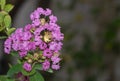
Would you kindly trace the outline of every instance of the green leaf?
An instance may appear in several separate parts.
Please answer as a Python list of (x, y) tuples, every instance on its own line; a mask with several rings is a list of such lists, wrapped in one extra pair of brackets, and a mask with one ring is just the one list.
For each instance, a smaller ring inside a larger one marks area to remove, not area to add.
[(4, 15), (1, 11), (0, 13), (0, 23), (2, 23), (4, 19)]
[(8, 79), (8, 77), (4, 75), (1, 75), (0, 77), (0, 81), (16, 81), (12, 79)]
[(7, 73), (8, 78), (9, 77), (11, 77), (16, 73), (21, 72), (22, 68), (22, 64), (17, 64), (13, 66), (12, 66)]
[(0, 27), (0, 32), (4, 30), (6, 28), (3, 26)]
[(40, 73), (38, 72), (37, 71), (34, 75), (30, 76), (30, 81), (44, 81), (44, 79)]
[(6, 28), (10, 28), (11, 24), (11, 19), (10, 15), (6, 15), (4, 19), (4, 23)]
[(29, 72), (28, 72), (23, 69), (21, 70), (23, 71), (21, 71), (23, 75), (28, 76), (35, 74), (36, 70), (35, 72), (35, 69), (33, 69)]
[(35, 64), (35, 66), (33, 68), (36, 70), (42, 70), (42, 65), (40, 64)]
[(4, 10), (7, 12), (9, 12), (15, 7), (11, 4), (7, 4), (7, 6), (6, 4)]
[(0, 0), (1, 9), (3, 10), (5, 6), (6, 2), (6, 0)]
[(1, 11), (0, 14), (0, 22), (1, 24), (4, 20), (5, 15), (9, 14), (4, 11)]
[(1, 76), (0, 77), (0, 81), (7, 81), (7, 77), (3, 75)]
[(53, 71), (54, 70), (50, 69), (46, 72), (53, 73)]
[(8, 37), (10, 35), (12, 35), (10, 34), (14, 32), (16, 28), (10, 28), (11, 29), (8, 29), (7, 33)]
[(4, 39), (8, 37), (6, 36), (0, 36), (0, 39)]
[(18, 52), (14, 51), (13, 50), (10, 54), (17, 57), (19, 56)]

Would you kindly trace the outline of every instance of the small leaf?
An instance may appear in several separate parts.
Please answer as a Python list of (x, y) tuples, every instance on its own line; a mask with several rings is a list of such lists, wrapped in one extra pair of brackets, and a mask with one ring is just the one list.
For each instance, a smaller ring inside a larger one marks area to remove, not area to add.
[(4, 39), (8, 37), (6, 36), (0, 36), (0, 39)]
[(13, 5), (9, 4), (5, 5), (4, 11), (5, 10), (6, 12), (10, 12), (14, 7)]
[(21, 64), (20, 58), (19, 60), (18, 58), (17, 63), (20, 63)]
[(44, 81), (44, 79), (42, 75), (38, 72), (37, 71), (34, 75), (30, 76), (30, 81)]
[(35, 72), (35, 69), (33, 69), (29, 72), (28, 72), (23, 69), (21, 70), (23, 71), (21, 71), (23, 75), (28, 76), (35, 74), (36, 70)]
[(8, 28), (9, 28), (11, 24), (11, 19), (10, 15), (6, 15), (4, 19), (4, 23), (7, 29)]
[(42, 65), (40, 64), (34, 64), (36, 65), (32, 68), (35, 68), (35, 70), (42, 70)]
[(1, 9), (3, 10), (6, 3), (6, 0), (0, 0)]
[(53, 71), (54, 70), (50, 69), (46, 72), (53, 73)]
[(8, 37), (10, 35), (12, 35), (10, 34), (14, 32), (16, 28), (10, 28), (11, 29), (8, 29), (7, 33)]
[(9, 14), (4, 11), (1, 11), (0, 14), (0, 22), (1, 24), (4, 20), (5, 15)]
[(3, 26), (0, 27), (0, 32), (4, 30), (6, 28)]
[(10, 77), (11, 77), (16, 73), (21, 72), (22, 68), (22, 64), (17, 64), (13, 66), (12, 65), (12, 69), (11, 67), (7, 73), (7, 76)]
[(0, 13), (0, 23), (2, 23), (4, 19), (4, 15), (1, 11)]
[(10, 54), (17, 57), (19, 56), (18, 53), (19, 52), (14, 51), (13, 50)]
[(12, 66), (9, 62), (8, 64), (11, 69), (12, 67)]

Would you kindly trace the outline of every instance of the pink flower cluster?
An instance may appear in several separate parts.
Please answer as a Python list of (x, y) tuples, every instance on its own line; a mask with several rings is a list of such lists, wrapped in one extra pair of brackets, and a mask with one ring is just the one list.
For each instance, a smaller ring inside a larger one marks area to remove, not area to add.
[(56, 24), (57, 20), (57, 17), (53, 15), (51, 10), (47, 8), (45, 11), (43, 8), (37, 8), (30, 16), (32, 23), (27, 25), (23, 28), (20, 28), (16, 29), (16, 31), (10, 35), (8, 39), (7, 38), (4, 44), (4, 49), (5, 53), (10, 54), (10, 53), (15, 51), (19, 53), (20, 59), (23, 59), (23, 68), (27, 71), (31, 71), (32, 69), (32, 64), (38, 62), (36, 63), (42, 64), (43, 70), (46, 71), (51, 68), (55, 70), (58, 70), (60, 68), (59, 64), (60, 60), (61, 60), (59, 51), (61, 50), (63, 44), (62, 41), (64, 37), (64, 35), (60, 30), (60, 26)]

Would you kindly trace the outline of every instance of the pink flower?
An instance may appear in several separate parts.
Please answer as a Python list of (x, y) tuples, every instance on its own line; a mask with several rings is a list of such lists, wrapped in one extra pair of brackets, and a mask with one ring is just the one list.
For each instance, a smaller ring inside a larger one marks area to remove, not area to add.
[(47, 16), (51, 14), (51, 11), (48, 7), (45, 12), (45, 16)]
[(5, 48), (4, 49), (5, 53), (10, 54), (12, 41), (9, 37), (5, 42), (4, 44)]
[(57, 56), (52, 56), (51, 61), (52, 59), (53, 64), (55, 64), (59, 63), (61, 59)]
[(45, 49), (43, 52), (43, 55), (46, 57), (51, 58), (52, 54), (52, 53), (49, 49)]
[(49, 17), (51, 23), (56, 23), (57, 21), (57, 17), (52, 15), (50, 16)]
[(52, 69), (56, 70), (60, 69), (60, 68), (59, 64), (55, 65), (53, 63), (52, 68)]
[(34, 25), (35, 26), (39, 26), (40, 24), (40, 20), (38, 19), (36, 19), (33, 21)]
[(27, 55), (27, 51), (21, 51), (20, 50), (19, 55), (21, 58), (26, 56)]
[(27, 71), (31, 71), (32, 69), (32, 68), (31, 64), (30, 64), (26, 62), (23, 64), (23, 68)]
[(50, 67), (50, 62), (47, 60), (44, 61), (46, 62), (42, 63), (42, 67), (44, 71), (47, 71)]

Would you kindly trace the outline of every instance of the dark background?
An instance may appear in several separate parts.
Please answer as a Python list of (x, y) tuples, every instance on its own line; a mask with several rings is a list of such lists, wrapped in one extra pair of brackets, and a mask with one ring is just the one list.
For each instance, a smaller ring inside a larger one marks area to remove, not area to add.
[[(63, 57), (63, 60), (61, 64), (61, 69), (52, 74), (46, 73), (47, 72), (42, 72), (46, 81), (120, 81), (120, 0), (7, 0), (9, 4), (10, 3), (14, 4), (15, 6), (12, 12), (10, 13), (12, 17), (13, 21), (13, 26), (16, 27), (23, 27), (27, 24), (31, 22), (29, 17), (30, 13), (38, 7), (48, 8), (52, 9), (54, 14), (58, 17), (58, 23), (61, 27), (61, 31), (65, 34), (64, 45), (62, 50), (61, 53)], [(7, 74), (5, 73), (9, 70), (8, 63), (16, 64), (15, 59), (8, 55), (5, 55), (2, 49), (3, 49), (3, 42), (5, 41), (0, 40), (1, 51), (0, 56), (0, 74)]]

